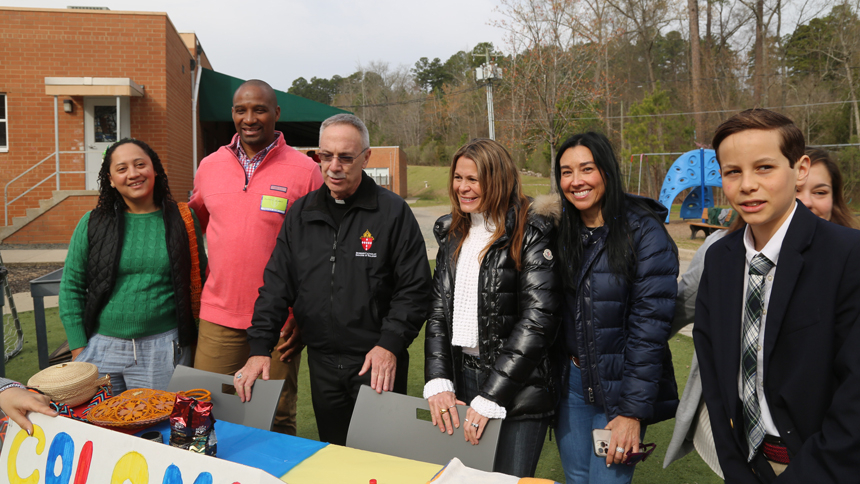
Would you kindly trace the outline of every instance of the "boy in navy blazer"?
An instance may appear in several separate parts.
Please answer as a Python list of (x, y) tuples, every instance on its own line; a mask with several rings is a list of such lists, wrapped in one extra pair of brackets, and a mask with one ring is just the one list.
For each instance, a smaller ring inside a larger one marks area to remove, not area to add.
[(856, 324), (860, 313), (860, 232), (822, 220), (795, 199), (796, 189), (804, 184), (810, 167), (802, 134), (789, 118), (771, 111), (756, 109), (742, 112), (725, 121), (717, 130), (713, 142), (721, 169), (724, 191), (733, 208), (740, 214), (747, 227), (724, 237), (709, 249), (699, 289), (693, 335), (700, 365), (702, 382), (719, 460), (727, 483), (836, 483), (860, 481), (860, 324)]

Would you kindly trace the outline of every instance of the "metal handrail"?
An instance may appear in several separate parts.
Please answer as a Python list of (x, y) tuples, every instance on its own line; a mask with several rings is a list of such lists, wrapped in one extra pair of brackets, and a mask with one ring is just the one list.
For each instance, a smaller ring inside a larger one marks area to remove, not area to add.
[(8, 200), (8, 189), (10, 185), (46, 161), (60, 154), (86, 154), (86, 151), (63, 151), (57, 152), (55, 151), (39, 162), (35, 164), (8, 182), (4, 187), (4, 225), (9, 226), (8, 217), (8, 207), (13, 203), (43, 183), (59, 174), (73, 174), (86, 173), (85, 171), (65, 172), (55, 170), (47, 177), (29, 188), (11, 201)]

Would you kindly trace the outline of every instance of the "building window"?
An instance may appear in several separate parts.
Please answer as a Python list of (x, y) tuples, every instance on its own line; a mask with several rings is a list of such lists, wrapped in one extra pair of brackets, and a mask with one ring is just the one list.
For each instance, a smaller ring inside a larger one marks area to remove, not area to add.
[(367, 168), (363, 170), (379, 185), (384, 187), (389, 188), (390, 183), (389, 176), (389, 168)]
[(0, 93), (0, 152), (8, 152), (8, 130), (7, 115), (6, 94)]

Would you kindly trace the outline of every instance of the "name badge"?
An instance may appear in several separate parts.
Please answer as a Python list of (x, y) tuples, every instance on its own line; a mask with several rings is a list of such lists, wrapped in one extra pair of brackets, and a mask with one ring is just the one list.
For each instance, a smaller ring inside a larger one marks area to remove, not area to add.
[(263, 195), (261, 201), (261, 210), (264, 211), (273, 212), (283, 214), (285, 214), (288, 204), (289, 199), (267, 195)]

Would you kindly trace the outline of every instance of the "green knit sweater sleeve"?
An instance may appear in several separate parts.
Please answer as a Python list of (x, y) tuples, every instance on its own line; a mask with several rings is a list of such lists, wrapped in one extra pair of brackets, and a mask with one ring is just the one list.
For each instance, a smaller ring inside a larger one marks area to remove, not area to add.
[(80, 220), (72, 236), (64, 266), (59, 295), (59, 309), (60, 317), (65, 329), (69, 344), (69, 348), (73, 350), (87, 345), (87, 339), (83, 321), (87, 294), (86, 271), (88, 256), (88, 222), (91, 212), (87, 212)]

